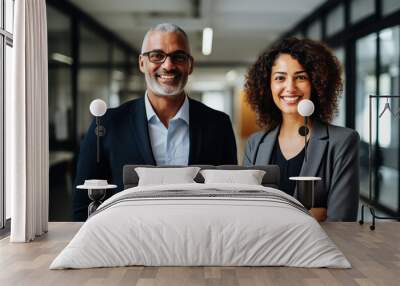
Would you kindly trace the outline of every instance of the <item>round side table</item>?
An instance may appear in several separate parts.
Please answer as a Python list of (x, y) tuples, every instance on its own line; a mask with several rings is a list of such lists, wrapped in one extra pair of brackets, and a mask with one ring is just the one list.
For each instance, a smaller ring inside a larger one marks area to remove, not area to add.
[(314, 206), (314, 202), (315, 186), (316, 182), (321, 180), (321, 178), (319, 177), (303, 176), (300, 176), (296, 177), (291, 177), (288, 179), (295, 181), (296, 181), (297, 197), (297, 198), (304, 206), (306, 208), (309, 210)]
[(89, 185), (80, 185), (75, 188), (80, 189), (86, 189), (88, 193), (88, 197), (92, 200), (88, 207), (88, 217), (97, 210), (97, 209), (102, 203), (105, 197), (107, 189), (113, 189), (117, 187), (116, 185), (95, 186)]

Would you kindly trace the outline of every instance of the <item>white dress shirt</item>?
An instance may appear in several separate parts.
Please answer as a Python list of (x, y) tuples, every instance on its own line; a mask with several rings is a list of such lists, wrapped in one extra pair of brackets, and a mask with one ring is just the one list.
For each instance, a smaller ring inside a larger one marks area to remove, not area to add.
[(145, 95), (145, 105), (148, 124), (148, 127), (152, 150), (157, 165), (188, 165), (190, 141), (189, 138), (189, 101), (187, 96), (186, 96), (183, 104), (174, 117), (169, 121), (168, 128), (165, 127), (155, 112), (150, 102), (147, 93)]

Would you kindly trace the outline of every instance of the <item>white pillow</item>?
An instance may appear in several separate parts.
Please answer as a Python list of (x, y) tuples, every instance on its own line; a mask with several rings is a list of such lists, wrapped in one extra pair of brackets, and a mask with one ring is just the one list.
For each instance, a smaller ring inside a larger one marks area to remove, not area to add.
[(242, 184), (257, 185), (261, 185), (264, 176), (266, 172), (262, 170), (248, 169), (250, 170), (204, 170), (200, 171), (205, 180), (205, 183), (229, 183)]
[(201, 168), (197, 167), (190, 167), (168, 168), (154, 168), (138, 167), (134, 169), (138, 175), (139, 179), (138, 186), (159, 185), (172, 184), (195, 183), (194, 179)]

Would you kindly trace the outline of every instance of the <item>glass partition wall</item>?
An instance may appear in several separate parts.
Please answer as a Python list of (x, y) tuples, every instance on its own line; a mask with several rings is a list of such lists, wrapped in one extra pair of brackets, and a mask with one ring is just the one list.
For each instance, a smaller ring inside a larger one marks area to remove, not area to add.
[[(380, 100), (377, 111), (379, 116), (387, 102), (391, 108), (392, 113), (385, 112), (379, 119), (379, 132), (376, 143), (379, 147), (379, 168), (376, 173), (378, 179), (377, 193), (375, 198), (380, 204), (393, 211), (397, 211), (399, 204), (399, 124), (400, 98), (388, 100)], [(399, 52), (400, 34), (400, 27), (396, 26), (379, 31), (380, 54), (379, 67), (379, 95), (399, 95), (399, 68), (400, 56)]]
[(75, 145), (74, 138), (74, 123), (73, 121), (74, 111), (72, 87), (72, 68), (75, 63), (72, 52), (71, 35), (71, 18), (55, 9), (50, 6), (47, 6), (49, 69), (49, 94), (49, 147), (50, 151), (49, 158), (49, 220), (70, 220), (72, 193), (72, 169)]
[[(137, 71), (136, 60), (137, 52), (124, 42), (67, 1), (47, 1), (47, 6), (49, 66), (49, 132), (50, 164), (49, 175), (50, 179), (49, 192), (49, 221), (68, 221), (72, 220), (73, 183), (79, 147), (92, 119), (89, 109), (89, 105), (92, 100), (98, 98), (103, 99), (109, 107), (115, 107), (133, 96), (129, 89), (133, 76), (141, 77)], [(145, 93), (136, 89), (136, 93)]]
[(369, 190), (369, 111), (369, 95), (375, 95), (377, 91), (376, 84), (376, 34), (372, 34), (359, 39), (356, 42), (356, 69), (356, 84), (355, 88), (356, 92), (355, 97), (355, 128), (358, 132), (360, 136), (360, 168), (361, 192), (364, 196), (368, 196)]
[[(339, 105), (339, 113), (333, 123), (356, 129), (360, 135), (361, 193), (361, 199), (368, 200), (369, 136), (369, 95), (400, 95), (399, 76), (400, 59), (399, 54), (400, 40), (399, 36), (400, 22), (400, 1), (386, 0), (339, 0), (335, 1), (326, 1), (322, 5), (283, 36), (302, 36), (320, 40), (328, 44), (335, 52), (338, 58), (343, 63), (345, 78), (344, 94)], [(374, 191), (371, 203), (375, 205), (379, 210), (391, 215), (400, 216), (400, 178), (399, 162), (400, 158), (399, 149), (399, 116), (393, 116), (389, 113), (385, 113), (379, 120), (373, 120), (372, 126), (372, 142), (374, 147), (373, 160), (374, 167), (373, 180)], [(390, 104), (394, 114), (399, 114), (400, 99), (386, 100), (380, 99), (372, 110), (372, 117), (376, 118), (383, 109), (386, 103)]]

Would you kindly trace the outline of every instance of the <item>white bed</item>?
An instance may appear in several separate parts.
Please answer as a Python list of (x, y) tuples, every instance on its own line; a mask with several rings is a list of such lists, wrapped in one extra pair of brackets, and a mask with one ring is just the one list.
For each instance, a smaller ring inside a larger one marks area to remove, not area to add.
[(157, 266), (275, 266), (350, 268), (350, 264), (344, 256), (319, 225), (295, 199), (276, 189), (261, 186), (232, 184), (203, 184), (194, 183), (153, 186), (146, 186), (130, 188), (115, 195), (103, 203), (95, 214), (91, 216), (68, 245), (51, 264), (50, 269), (105, 267), (136, 265)]

